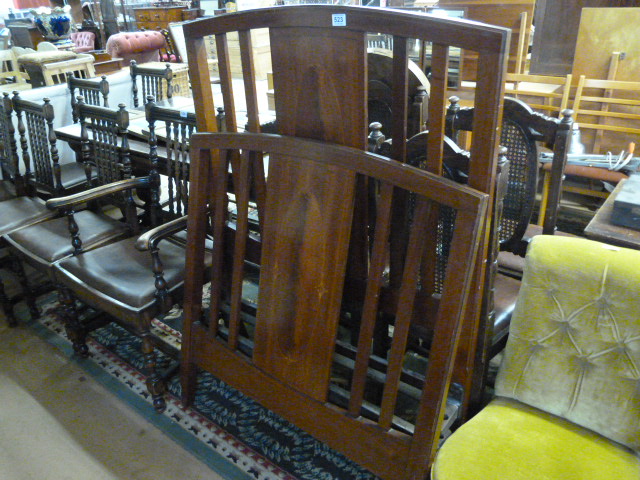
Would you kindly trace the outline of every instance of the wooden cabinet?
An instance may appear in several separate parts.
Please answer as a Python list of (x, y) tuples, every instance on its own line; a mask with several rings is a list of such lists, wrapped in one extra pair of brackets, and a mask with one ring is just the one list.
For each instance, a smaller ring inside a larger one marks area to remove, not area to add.
[(197, 17), (197, 9), (188, 9), (184, 7), (151, 7), (149, 8), (137, 8), (133, 9), (138, 29), (154, 30), (163, 29), (168, 29), (168, 24), (174, 22), (180, 22), (193, 19)]

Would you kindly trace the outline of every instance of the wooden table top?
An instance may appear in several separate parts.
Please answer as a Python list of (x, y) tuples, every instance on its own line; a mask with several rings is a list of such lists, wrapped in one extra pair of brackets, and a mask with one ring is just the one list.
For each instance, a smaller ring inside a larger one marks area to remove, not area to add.
[(585, 235), (591, 239), (618, 246), (640, 250), (640, 230), (636, 230), (626, 227), (615, 225), (611, 223), (613, 212), (614, 201), (620, 191), (625, 180), (621, 180), (600, 208), (584, 230)]

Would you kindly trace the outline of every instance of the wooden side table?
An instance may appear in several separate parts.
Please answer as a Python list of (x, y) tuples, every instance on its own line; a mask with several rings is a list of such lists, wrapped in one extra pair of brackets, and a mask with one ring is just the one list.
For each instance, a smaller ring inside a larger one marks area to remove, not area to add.
[(626, 227), (614, 225), (611, 221), (613, 211), (614, 201), (626, 180), (622, 179), (600, 208), (584, 230), (585, 235), (591, 239), (618, 246), (640, 250), (640, 230), (636, 230)]

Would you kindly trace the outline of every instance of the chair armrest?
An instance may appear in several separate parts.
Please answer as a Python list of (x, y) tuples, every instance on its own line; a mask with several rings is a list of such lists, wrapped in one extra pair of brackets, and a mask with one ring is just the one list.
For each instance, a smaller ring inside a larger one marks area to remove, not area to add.
[(135, 246), (139, 251), (147, 251), (155, 247), (159, 241), (186, 228), (188, 215), (178, 218), (152, 229), (141, 235), (136, 241)]
[(148, 187), (150, 183), (149, 177), (141, 177), (137, 178), (123, 180), (104, 185), (82, 192), (72, 195), (50, 199), (46, 201), (46, 206), (50, 209), (54, 210), (84, 203), (121, 191), (139, 187)]

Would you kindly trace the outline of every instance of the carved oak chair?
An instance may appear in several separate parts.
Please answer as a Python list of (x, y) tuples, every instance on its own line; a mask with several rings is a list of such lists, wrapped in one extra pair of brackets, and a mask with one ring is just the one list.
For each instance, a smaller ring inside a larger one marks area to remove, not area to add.
[[(235, 132), (248, 116), (248, 131), (260, 132), (259, 115), (251, 44), (252, 29), (269, 28), (270, 51), (273, 73), (277, 130), (280, 134), (323, 140), (362, 149), (367, 147), (366, 35), (372, 32), (393, 35), (392, 93), (393, 107), (390, 137), (394, 138), (392, 158), (406, 162), (406, 138), (409, 103), (407, 99), (408, 45), (413, 37), (435, 43), (428, 116), (430, 172), (441, 174), (443, 139), (444, 135), (449, 45), (479, 51), (481, 69), (476, 97), (482, 106), (471, 151), (472, 158), (469, 185), (492, 195), (497, 166), (498, 130), (502, 99), (502, 75), (507, 32), (503, 29), (454, 19), (438, 18), (396, 11), (340, 6), (286, 6), (238, 13), (186, 23), (183, 27), (189, 60), (190, 73), (199, 131), (216, 131), (215, 108), (207, 64), (207, 39), (215, 36), (226, 131)], [(485, 243), (474, 275), (478, 297), (473, 301), (474, 309), (465, 323), (460, 357), (455, 379), (461, 382), (467, 395), (471, 392), (470, 366), (473, 360), (480, 315), (488, 247)], [(368, 187), (360, 184), (357, 205), (362, 209), (354, 218), (355, 224), (347, 275), (361, 293), (367, 273), (369, 252), (367, 218)], [(241, 112), (236, 107), (227, 35), (238, 33), (246, 110)], [(346, 25), (332, 23), (333, 14), (347, 19)], [(259, 210), (265, 199), (255, 192)]]
[[(165, 407), (165, 380), (156, 366), (155, 347), (159, 348), (174, 358), (178, 356), (176, 349), (162, 341), (152, 332), (151, 323), (156, 316), (166, 312), (180, 300), (184, 280), (185, 238), (180, 232), (186, 227), (186, 207), (189, 193), (185, 175), (188, 170), (187, 142), (195, 127), (195, 115), (157, 107), (151, 98), (145, 106), (150, 133), (149, 139), (151, 168), (148, 176), (129, 179), (78, 195), (50, 200), (47, 205), (63, 210), (96, 198), (101, 195), (126, 192), (127, 206), (130, 219), (136, 216), (131, 189), (146, 189), (149, 227), (132, 230), (136, 235), (87, 252), (62, 259), (54, 264), (56, 278), (61, 284), (61, 301), (65, 310), (64, 319), (75, 351), (82, 355), (87, 355), (86, 336), (92, 325), (83, 324), (76, 309), (76, 300), (107, 313), (110, 318), (142, 338), (147, 372), (147, 384), (155, 409), (162, 411)], [(160, 170), (170, 177), (169, 205), (162, 209), (160, 203)], [(158, 128), (163, 125), (167, 153), (161, 165), (158, 156)]]
[[(188, 223), (189, 241), (185, 317), (181, 368), (184, 403), (191, 403), (196, 389), (196, 367), (204, 368), (383, 478), (423, 478), (438, 444), (455, 356), (456, 339), (467, 307), (488, 195), (378, 155), (325, 142), (262, 134), (212, 133), (192, 136), (192, 193)], [(409, 374), (403, 367), (409, 326), (418, 309), (414, 300), (421, 272), (434, 268), (428, 247), (434, 240), (431, 218), (444, 205), (456, 211), (450, 255), (447, 262), (443, 293), (431, 319), (435, 334), (427, 371), (418, 384), (417, 417), (401, 419), (397, 412), (398, 397)], [(362, 301), (363, 316), (357, 347), (339, 350), (348, 361), (334, 363), (344, 287), (356, 204), (357, 183), (364, 180), (376, 185), (378, 199), (366, 293)], [(384, 279), (394, 200), (410, 192), (416, 198), (397, 306), (395, 327), (388, 362), (372, 359), (371, 344), (380, 307), (378, 299)], [(262, 253), (259, 266), (257, 303), (251, 305), (243, 295), (246, 283), (255, 277), (247, 246), (250, 242), (249, 207), (251, 193), (261, 182), (251, 175), (251, 163), (262, 163), (267, 153), (270, 161), (264, 203), (259, 214)], [(212, 224), (213, 262), (211, 275), (203, 280), (207, 225)], [(337, 364), (348, 368), (347, 385), (331, 382)], [(210, 309), (202, 310), (202, 287), (205, 280), (211, 281)], [(233, 217), (226, 207), (231, 180), (238, 212)], [(383, 391), (381, 401), (371, 397), (368, 387), (374, 384)], [(247, 324), (255, 334), (242, 332)], [(228, 235), (229, 224), (235, 224), (232, 235)]]
[(12, 107), (11, 100), (8, 93), (5, 93), (0, 101), (0, 171), (2, 178), (0, 181), (0, 201), (6, 200), (15, 197), (17, 192), (24, 187), (24, 179), (20, 171), (19, 164), (19, 160), (15, 148), (16, 144), (15, 135), (15, 127), (12, 118)]
[[(501, 143), (507, 150), (506, 154), (509, 162), (508, 186), (504, 200), (504, 208), (500, 226), (500, 250), (523, 257), (529, 240), (534, 235), (542, 233), (554, 234), (559, 199), (556, 194), (550, 203), (541, 206), (547, 213), (544, 227), (530, 224), (534, 208), (538, 179), (538, 141), (553, 151), (554, 184), (552, 189), (555, 193), (559, 191), (562, 174), (566, 161), (573, 119), (571, 110), (563, 110), (561, 119), (551, 118), (533, 111), (526, 103), (506, 96), (504, 103)], [(447, 132), (455, 140), (460, 130), (468, 130), (473, 120), (474, 108), (459, 108), (457, 97), (451, 97), (447, 123)], [(507, 268), (514, 262), (508, 255), (501, 253), (498, 261)], [(522, 268), (510, 266), (515, 276), (521, 276)]]
[[(83, 165), (74, 161), (60, 163), (55, 132), (53, 127), (54, 111), (49, 99), (45, 98), (42, 104), (21, 99), (16, 91), (11, 101), (4, 93), (4, 107), (6, 121), (11, 122), (10, 109), (16, 112), (17, 128), (24, 167), (24, 188), (17, 192), (18, 196), (0, 203), (0, 235), (4, 236), (14, 231), (55, 217), (56, 213), (47, 208), (42, 198), (78, 191), (88, 186), (87, 176)], [(2, 294), (2, 306), (9, 320), (13, 325), (12, 302)], [(16, 141), (8, 128), (8, 144), (17, 165), (18, 154)], [(14, 261), (14, 266), (22, 284), (26, 284), (26, 278), (20, 262)], [(38, 315), (34, 297), (26, 297), (33, 316)], [(2, 237), (2, 246), (7, 241)]]
[[(559, 203), (563, 172), (566, 161), (572, 123), (572, 110), (563, 110), (561, 119), (552, 118), (535, 112), (523, 102), (509, 97), (505, 97), (501, 143), (506, 149), (508, 168), (500, 222), (497, 232), (500, 252), (497, 258), (497, 270), (493, 285), (494, 311), (492, 326), (486, 337), (484, 349), (480, 352), (484, 357), (484, 365), (505, 347), (512, 313), (520, 287), (527, 245), (532, 237), (542, 234), (552, 235), (556, 233), (555, 225)], [(536, 196), (538, 173), (538, 141), (554, 151), (553, 166), (554, 170), (552, 191), (555, 192), (550, 202), (542, 206), (547, 213), (544, 227), (532, 224), (531, 220)], [(465, 130), (473, 120), (474, 108), (458, 108), (457, 97), (451, 97), (448, 115), (448, 129), (454, 137), (458, 130)]]
[[(3, 236), (13, 254), (47, 276), (52, 283), (56, 283), (53, 267), (54, 263), (66, 257), (77, 255), (121, 238), (129, 236), (137, 229), (137, 220), (125, 214), (132, 208), (124, 203), (124, 198), (113, 196), (108, 202), (104, 199), (89, 206), (77, 209), (71, 208), (60, 212), (60, 217), (15, 230)], [(86, 105), (82, 97), (78, 97), (77, 109), (82, 129), (82, 149), (84, 165), (91, 173), (84, 172), (91, 178), (91, 186), (96, 187), (132, 178), (127, 139), (128, 113), (122, 104), (116, 109)], [(22, 278), (22, 288), (27, 298), (33, 298), (32, 287)], [(122, 208), (126, 220), (122, 221), (108, 212), (114, 208)], [(68, 241), (71, 233), (74, 241)]]
[(86, 104), (108, 107), (109, 84), (105, 75), (101, 76), (100, 79), (96, 78), (87, 79), (74, 76), (73, 73), (67, 73), (67, 84), (71, 95), (72, 117), (74, 123), (78, 122), (78, 116), (76, 111), (77, 97), (82, 96)]
[(164, 69), (154, 68), (139, 66), (135, 60), (132, 60), (130, 66), (130, 72), (132, 80), (132, 90), (134, 107), (139, 107), (138, 92), (138, 77), (140, 80), (142, 91), (142, 98), (146, 99), (148, 95), (152, 95), (158, 102), (166, 98), (172, 98), (173, 90), (172, 85), (173, 73), (168, 62)]
[(595, 479), (637, 480), (640, 471), (639, 400), (640, 328), (638, 299), (640, 254), (636, 251), (611, 246), (575, 237), (537, 236), (530, 243), (522, 289), (513, 315), (511, 332), (496, 382), (496, 398), (476, 416), (457, 430), (444, 444), (437, 456), (431, 475), (432, 480), (468, 480), (481, 478), (526, 479), (533, 477), (562, 480)]

